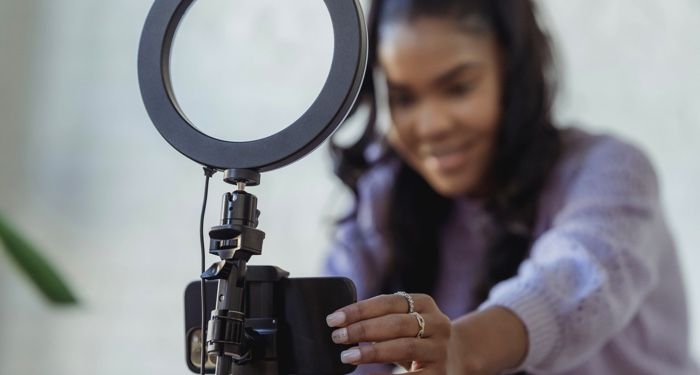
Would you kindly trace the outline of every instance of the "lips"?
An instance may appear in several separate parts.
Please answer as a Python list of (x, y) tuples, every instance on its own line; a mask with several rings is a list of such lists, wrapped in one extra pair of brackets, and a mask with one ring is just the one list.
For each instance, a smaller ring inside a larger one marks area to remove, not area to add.
[(466, 143), (457, 147), (444, 148), (430, 152), (426, 155), (425, 160), (426, 163), (429, 168), (443, 172), (450, 172), (458, 170), (465, 166), (469, 158), (470, 152), (473, 146), (473, 142)]

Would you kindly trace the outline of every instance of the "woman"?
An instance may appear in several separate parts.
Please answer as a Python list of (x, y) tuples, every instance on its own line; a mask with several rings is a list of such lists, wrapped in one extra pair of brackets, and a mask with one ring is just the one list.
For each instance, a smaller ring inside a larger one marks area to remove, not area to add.
[(595, 136), (576, 129), (557, 130), (551, 122), (552, 79), (548, 40), (536, 22), (532, 2), (524, 0), (375, 0), (369, 14), (371, 66), (385, 78), (392, 125), (385, 136), (375, 130), (378, 97), (375, 82), (384, 82), (381, 77), (367, 77), (358, 103), (370, 106), (369, 125), (358, 143), (346, 149), (334, 146), (338, 176), (356, 193), (355, 212), (340, 223), (334, 248), (326, 265), (329, 273), (353, 278), (361, 301), (328, 316), (335, 343), (362, 344), (344, 352), (341, 361), (360, 365), (358, 372), (391, 370), (375, 365), (396, 363), (421, 374), (486, 374), (512, 372), (586, 374), (700, 374), (689, 356), (685, 299), (674, 247), (662, 217), (654, 171), (646, 157), (637, 148), (607, 136)]

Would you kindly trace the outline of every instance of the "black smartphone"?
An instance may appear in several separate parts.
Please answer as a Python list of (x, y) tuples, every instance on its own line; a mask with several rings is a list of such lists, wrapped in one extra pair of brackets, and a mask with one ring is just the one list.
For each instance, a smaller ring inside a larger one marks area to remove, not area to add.
[[(321, 278), (286, 278), (287, 272), (271, 266), (249, 266), (246, 277), (244, 311), (246, 318), (246, 328), (254, 333), (256, 342), (252, 360), (248, 363), (235, 366), (235, 375), (254, 374), (261, 375), (272, 374), (327, 375), (346, 374), (354, 370), (356, 366), (340, 363), (340, 353), (351, 346), (334, 344), (331, 339), (332, 329), (325, 324), (325, 317), (339, 308), (356, 302), (355, 286), (351, 280), (339, 277)], [(188, 285), (185, 291), (185, 328), (187, 365), (192, 372), (200, 373), (202, 344), (200, 298), (200, 281), (194, 281)], [(208, 281), (207, 286), (207, 319), (214, 308), (217, 295), (217, 281)], [(209, 357), (205, 366), (206, 373), (214, 373), (216, 357)]]

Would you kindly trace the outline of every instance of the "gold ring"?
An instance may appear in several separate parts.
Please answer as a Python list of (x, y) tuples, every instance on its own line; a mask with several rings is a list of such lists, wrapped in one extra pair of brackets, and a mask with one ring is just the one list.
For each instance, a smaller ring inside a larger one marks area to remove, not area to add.
[(419, 331), (416, 336), (416, 338), (423, 338), (425, 331), (425, 321), (423, 317), (417, 312), (412, 312), (411, 315), (414, 315), (419, 325)]

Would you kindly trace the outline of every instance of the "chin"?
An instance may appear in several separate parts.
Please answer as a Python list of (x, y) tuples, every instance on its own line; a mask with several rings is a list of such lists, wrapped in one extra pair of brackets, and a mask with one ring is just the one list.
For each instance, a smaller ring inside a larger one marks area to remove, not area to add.
[(462, 181), (429, 181), (432, 188), (439, 194), (447, 198), (456, 198), (465, 196), (469, 195), (472, 190), (473, 192), (473, 184)]
[(477, 173), (470, 173), (472, 170), (466, 171), (462, 170), (458, 171), (442, 172), (424, 167), (417, 169), (422, 176), (435, 192), (444, 197), (452, 199), (471, 195), (477, 190), (479, 183), (479, 178)]

